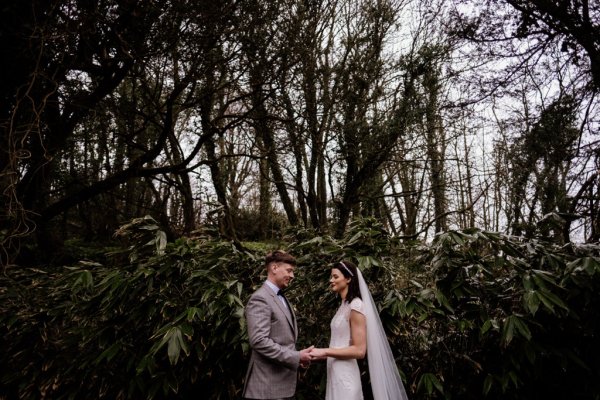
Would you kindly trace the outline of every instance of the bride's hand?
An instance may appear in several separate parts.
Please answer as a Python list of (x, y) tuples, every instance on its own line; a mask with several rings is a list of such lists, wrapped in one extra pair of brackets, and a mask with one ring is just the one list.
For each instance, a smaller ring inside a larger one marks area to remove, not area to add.
[(326, 353), (326, 349), (319, 348), (315, 348), (310, 351), (311, 360), (317, 360), (326, 359), (327, 357)]

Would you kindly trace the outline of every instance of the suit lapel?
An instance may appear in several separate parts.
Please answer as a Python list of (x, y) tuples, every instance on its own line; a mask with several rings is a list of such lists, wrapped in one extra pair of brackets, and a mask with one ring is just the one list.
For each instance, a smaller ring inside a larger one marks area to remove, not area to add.
[[(286, 302), (288, 306), (288, 307), (285, 313), (286, 317), (291, 324), (296, 338), (297, 340), (297, 323), (295, 315), (293, 308), (289, 302), (286, 297)], [(281, 300), (278, 297), (277, 300)], [(291, 317), (291, 320), (288, 318)], [(281, 303), (281, 301), (278, 302)]]
[(283, 314), (287, 320), (295, 335), (297, 332), (295, 315), (291, 306), (288, 301), (289, 308), (289, 312), (282, 303), (278, 296), (274, 293), (272, 289), (265, 284), (265, 288), (269, 294), (272, 300), (279, 309)]

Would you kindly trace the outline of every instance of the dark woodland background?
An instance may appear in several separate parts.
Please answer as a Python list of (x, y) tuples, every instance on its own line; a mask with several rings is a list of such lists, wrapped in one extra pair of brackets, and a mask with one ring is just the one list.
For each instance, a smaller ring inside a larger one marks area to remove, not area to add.
[[(600, 3), (583, 1), (364, 0), (178, 1), (52, 1), (15, 1), (1, 5), (0, 158), (0, 335), (0, 398), (44, 399), (103, 398), (239, 398), (248, 358), (248, 342), (242, 307), (264, 278), (262, 263), (266, 251), (284, 247), (301, 262), (289, 296), (299, 315), (300, 346), (327, 344), (329, 319), (338, 305), (327, 285), (330, 264), (346, 256), (356, 261), (369, 281), (410, 399), (599, 399), (598, 288), (600, 281), (600, 183), (599, 179)], [(324, 398), (325, 366), (318, 364), (299, 374), (298, 399)], [(368, 388), (367, 367), (363, 361), (364, 387)]]

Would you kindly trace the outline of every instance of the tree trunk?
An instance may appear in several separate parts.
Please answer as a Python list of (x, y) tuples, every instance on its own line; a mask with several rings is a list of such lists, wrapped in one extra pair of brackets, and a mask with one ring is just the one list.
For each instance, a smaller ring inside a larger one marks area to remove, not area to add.
[(438, 71), (431, 66), (426, 71), (423, 80), (424, 86), (427, 92), (428, 98), (425, 111), (425, 115), (427, 152), (429, 163), (431, 187), (434, 205), (435, 233), (447, 230), (446, 185), (445, 170), (445, 137), (441, 119), (438, 113), (438, 105), (439, 82)]

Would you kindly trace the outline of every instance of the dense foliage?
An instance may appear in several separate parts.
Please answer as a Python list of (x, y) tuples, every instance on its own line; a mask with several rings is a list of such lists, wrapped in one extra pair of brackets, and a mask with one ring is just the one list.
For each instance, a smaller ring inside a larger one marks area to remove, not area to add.
[(433, 387), (448, 398), (474, 399), (483, 397), (532, 399), (543, 398), (598, 398), (599, 350), (596, 334), (599, 320), (597, 293), (600, 264), (597, 246), (561, 247), (534, 240), (525, 241), (492, 233), (474, 230), (469, 232), (450, 232), (440, 236), (422, 260), (426, 267), (413, 285), (430, 284), (408, 300), (391, 302), (396, 314), (418, 320), (417, 324), (404, 320), (404, 324), (411, 329), (408, 336), (411, 342), (407, 348), (420, 384), (424, 385), (429, 393)]
[[(374, 220), (356, 221), (342, 239), (316, 235), (310, 231), (294, 231), (285, 238), (288, 248), (301, 263), (288, 296), (297, 310), (301, 345), (327, 345), (329, 320), (338, 304), (327, 288), (328, 264), (347, 256), (357, 261), (371, 287), (411, 399), (444, 398), (476, 399), (599, 398), (600, 348), (596, 335), (600, 318), (596, 293), (600, 283), (599, 246), (562, 246), (474, 230), (440, 234), (431, 245), (402, 243), (389, 236)], [(266, 245), (240, 247), (206, 234), (170, 242), (150, 217), (133, 220), (116, 233), (125, 245), (102, 256), (54, 269), (10, 269), (0, 279), (0, 331), (1, 337), (0, 398), (193, 398), (238, 398), (241, 390), (248, 357), (248, 346), (243, 314), (243, 303), (264, 278), (262, 263)], [(298, 399), (322, 399), (325, 374), (323, 363), (315, 363), (299, 376)], [(364, 374), (366, 388), (369, 374)]]

